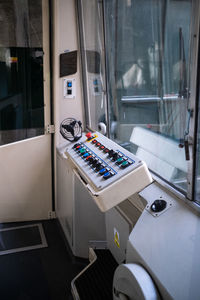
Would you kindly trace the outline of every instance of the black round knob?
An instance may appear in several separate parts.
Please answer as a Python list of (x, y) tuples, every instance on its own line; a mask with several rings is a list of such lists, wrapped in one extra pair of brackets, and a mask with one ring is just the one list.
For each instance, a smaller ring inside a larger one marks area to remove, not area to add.
[(155, 200), (151, 206), (151, 210), (154, 212), (159, 212), (163, 211), (166, 207), (167, 206), (167, 202), (164, 200), (158, 199), (156, 200)]

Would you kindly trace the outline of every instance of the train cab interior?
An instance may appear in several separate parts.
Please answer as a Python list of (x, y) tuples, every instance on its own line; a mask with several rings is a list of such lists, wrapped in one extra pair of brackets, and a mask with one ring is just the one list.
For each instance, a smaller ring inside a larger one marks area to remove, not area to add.
[(199, 44), (200, 4), (197, 0), (0, 0), (0, 299), (7, 300), (168, 300), (200, 300), (200, 83), (200, 48)]

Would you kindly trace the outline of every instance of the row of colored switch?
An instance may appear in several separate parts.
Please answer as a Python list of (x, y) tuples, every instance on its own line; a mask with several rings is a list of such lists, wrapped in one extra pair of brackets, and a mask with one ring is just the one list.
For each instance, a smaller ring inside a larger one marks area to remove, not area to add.
[(107, 148), (95, 139), (93, 141), (92, 139), (92, 144), (95, 144), (95, 146), (99, 147), (100, 150), (103, 150), (103, 152), (108, 153), (109, 151), (109, 149)]
[(110, 160), (115, 161), (115, 163), (119, 166), (124, 169), (130, 165), (133, 164), (134, 161), (133, 161), (129, 159), (125, 156), (119, 152), (115, 152), (112, 148), (107, 155), (112, 159)]
[(107, 148), (95, 139), (91, 142), (94, 144), (98, 147), (99, 147), (99, 149), (103, 150), (104, 153), (108, 153), (109, 159), (110, 157), (112, 161), (116, 161), (116, 164), (123, 168), (123, 169), (127, 167), (133, 163), (134, 162), (130, 160), (129, 161), (127, 157), (123, 157), (123, 155), (121, 153), (117, 152), (112, 149), (109, 149)]
[(120, 157), (116, 160), (116, 164), (122, 168), (124, 169), (130, 165), (133, 164), (134, 161), (131, 160), (126, 157)]
[(73, 146), (73, 147), (75, 151), (79, 153), (86, 162), (88, 162), (89, 165), (91, 165), (91, 167), (95, 169), (96, 172), (100, 172), (98, 173), (103, 176), (104, 179), (107, 179), (116, 174), (109, 168), (104, 165), (97, 157), (90, 152), (86, 152), (88, 151), (84, 146), (83, 144), (78, 143)]

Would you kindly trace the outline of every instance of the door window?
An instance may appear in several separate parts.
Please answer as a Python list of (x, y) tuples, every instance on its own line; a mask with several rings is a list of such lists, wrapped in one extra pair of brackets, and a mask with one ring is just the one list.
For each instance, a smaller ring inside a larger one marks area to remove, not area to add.
[(6, 144), (28, 138), (44, 134), (44, 110), (43, 87), (43, 51), (42, 28), (42, 0), (21, 0), (23, 1), (9, 0), (6, 1), (0, 0), (0, 145)]

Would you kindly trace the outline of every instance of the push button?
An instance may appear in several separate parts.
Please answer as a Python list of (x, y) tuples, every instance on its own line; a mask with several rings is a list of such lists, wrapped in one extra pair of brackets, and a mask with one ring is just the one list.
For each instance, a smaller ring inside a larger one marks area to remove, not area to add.
[(125, 168), (129, 166), (129, 165), (128, 161), (124, 161), (121, 165), (121, 168)]
[(104, 168), (100, 170), (99, 173), (101, 175), (102, 175), (108, 171)]
[(96, 167), (96, 166), (99, 161), (99, 160), (95, 158), (92, 163), (92, 166), (95, 167)]
[(88, 160), (89, 164), (92, 164), (94, 160), (94, 156), (91, 156)]
[(103, 151), (104, 153), (108, 153), (110, 150), (107, 148), (106, 147)]
[(92, 142), (94, 144), (98, 143), (96, 142), (98, 141), (94, 139)]
[(114, 150), (112, 148), (111, 151), (110, 149), (108, 153), (109, 157), (112, 157), (114, 153)]
[(79, 150), (81, 147), (81, 145), (77, 145), (79, 146), (76, 146), (75, 150)]
[(97, 147), (101, 146), (101, 143), (97, 142), (96, 145)]
[(106, 146), (101, 145), (100, 149), (103, 150), (105, 147)]
[(102, 164), (100, 162), (96, 164), (96, 170), (99, 171), (104, 168)]
[(83, 158), (85, 158), (89, 156), (89, 153), (85, 153), (83, 156)]
[(80, 143), (76, 143), (73, 147), (74, 150), (78, 145), (79, 147)]
[(117, 152), (116, 151), (113, 155), (113, 156), (112, 160), (115, 161), (119, 158), (119, 156)]
[(86, 151), (87, 150), (83, 148), (79, 151), (82, 156)]
[(121, 157), (117, 159), (116, 164), (118, 165), (123, 164), (121, 163), (125, 160)]
[(106, 172), (103, 176), (104, 179), (107, 179), (111, 177), (111, 173), (110, 172)]
[(84, 136), (86, 136), (88, 141), (92, 139), (93, 137), (92, 138), (92, 134), (93, 133), (89, 132)]
[(86, 157), (86, 159), (88, 162), (91, 157), (92, 159), (92, 155), (90, 155)]

